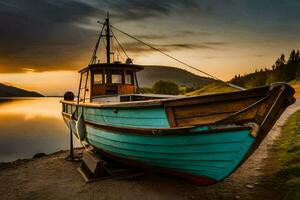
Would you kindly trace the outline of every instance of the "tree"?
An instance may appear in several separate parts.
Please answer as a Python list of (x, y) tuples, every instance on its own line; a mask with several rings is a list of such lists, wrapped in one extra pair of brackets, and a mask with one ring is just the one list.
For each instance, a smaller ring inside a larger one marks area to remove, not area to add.
[(275, 68), (279, 68), (280, 67), (286, 63), (285, 59), (285, 55), (283, 53), (280, 57), (280, 58), (277, 59), (275, 63)]
[(152, 88), (142, 87), (143, 88), (139, 88), (139, 92), (143, 94), (152, 93), (153, 93)]
[(286, 63), (285, 56), (283, 53), (280, 58), (280, 59), (283, 64)]
[(286, 62), (284, 53), (277, 59), (274, 65), (273, 64), (271, 69), (264, 68), (266, 69), (264, 70), (255, 70), (255, 72), (248, 74), (247, 74), (240, 76), (236, 75), (233, 79), (230, 80), (231, 83), (247, 88), (255, 87), (263, 85), (281, 81), (288, 82), (292, 80), (296, 79), (300, 80), (300, 54), (299, 50), (293, 50), (290, 54), (288, 61), (289, 62)]
[(154, 84), (152, 89), (155, 94), (165, 94), (174, 95), (178, 95), (180, 92), (178, 85), (176, 83), (169, 81), (164, 81), (160, 80)]
[(288, 62), (289, 63), (294, 63), (296, 60), (296, 54), (295, 50), (293, 50), (290, 55)]
[(300, 53), (298, 49), (295, 55), (295, 59), (298, 63), (300, 60)]

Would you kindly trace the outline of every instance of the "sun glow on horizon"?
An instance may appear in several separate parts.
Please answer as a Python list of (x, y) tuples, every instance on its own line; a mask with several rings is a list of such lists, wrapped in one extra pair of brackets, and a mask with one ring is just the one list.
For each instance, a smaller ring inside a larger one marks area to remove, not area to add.
[(10, 73), (0, 74), (0, 83), (8, 83), (12, 86), (31, 91), (35, 91), (47, 96), (59, 96), (63, 95), (65, 91), (76, 91), (79, 80), (79, 76), (77, 71), (50, 71), (46, 72), (37, 72), (15, 73)]

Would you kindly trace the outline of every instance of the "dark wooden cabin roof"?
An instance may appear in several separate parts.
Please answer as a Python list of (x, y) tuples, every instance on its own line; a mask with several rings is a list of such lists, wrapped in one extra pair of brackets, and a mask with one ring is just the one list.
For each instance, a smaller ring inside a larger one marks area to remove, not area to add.
[(116, 63), (106, 64), (108, 63), (98, 63), (96, 64), (92, 64), (85, 68), (79, 71), (79, 73), (81, 73), (87, 71), (89, 69), (99, 69), (103, 68), (108, 69), (128, 69), (133, 70), (137, 72), (143, 70), (144, 68), (142, 66), (133, 64)]

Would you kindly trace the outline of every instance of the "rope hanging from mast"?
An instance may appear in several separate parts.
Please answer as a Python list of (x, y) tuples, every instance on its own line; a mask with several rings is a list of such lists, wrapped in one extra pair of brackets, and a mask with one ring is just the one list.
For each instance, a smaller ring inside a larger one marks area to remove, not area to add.
[(124, 49), (116, 37), (112, 30), (111, 30), (113, 38), (114, 38), (120, 47), (123, 52), (128, 59), (129, 57)]

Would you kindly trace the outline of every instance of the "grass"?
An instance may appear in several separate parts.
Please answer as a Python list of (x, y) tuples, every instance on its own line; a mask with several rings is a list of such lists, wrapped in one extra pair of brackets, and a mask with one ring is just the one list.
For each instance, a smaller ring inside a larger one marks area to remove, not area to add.
[(184, 94), (188, 96), (201, 95), (205, 95), (217, 93), (222, 93), (227, 92), (236, 91), (237, 89), (231, 87), (223, 83), (216, 82), (207, 85), (199, 89), (189, 93)]
[[(209, 84), (197, 90), (187, 93), (184, 94), (187, 96), (204, 95), (212, 94), (217, 93), (229, 92), (233, 91), (237, 91), (238, 90), (222, 83), (216, 82)], [(288, 83), (295, 89), (295, 97), (300, 97), (300, 79), (296, 79), (298, 80), (293, 80)]]
[(282, 130), (282, 134), (279, 140), (277, 141), (278, 151), (276, 151), (279, 161), (280, 165), (279, 170), (274, 174), (280, 179), (283, 184), (284, 190), (284, 200), (300, 200), (300, 110), (291, 116), (285, 124)]

